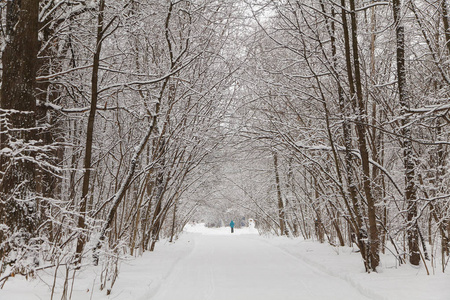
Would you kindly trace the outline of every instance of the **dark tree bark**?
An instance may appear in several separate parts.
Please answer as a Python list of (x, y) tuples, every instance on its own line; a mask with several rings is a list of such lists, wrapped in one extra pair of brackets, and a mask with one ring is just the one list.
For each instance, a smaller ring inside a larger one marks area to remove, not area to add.
[(173, 242), (173, 240), (175, 233), (176, 221), (177, 207), (178, 199), (178, 195), (176, 195), (175, 198), (173, 206), (172, 222), (171, 227), (171, 232), (169, 242)]
[(278, 156), (275, 149), (272, 154), (273, 154), (274, 168), (276, 186), (277, 198), (278, 208), (279, 226), (281, 234), (282, 235), (288, 235), (286, 224), (285, 215), (285, 210), (283, 201), (281, 193), (280, 179), (278, 167)]
[[(38, 44), (38, 26), (39, 0), (13, 0), (7, 2), (6, 30), (7, 40), (2, 59), (3, 68), (1, 94), (0, 125), (1, 123), (0, 150), (4, 151), (0, 157), (0, 223), (6, 224), (10, 233), (22, 232), (26, 242), (30, 238), (39, 224), (37, 210), (38, 202), (36, 195), (36, 173), (37, 165), (35, 160), (36, 150), (32, 149), (29, 145), (37, 146), (36, 139), (36, 100), (35, 96)], [(18, 147), (23, 149), (16, 157), (12, 157), (12, 152), (6, 150)], [(6, 237), (4, 232), (0, 232), (0, 245)], [(0, 259), (5, 253), (3, 247), (0, 251)]]
[[(331, 18), (327, 27), (329, 32), (331, 45), (332, 63), (332, 69), (335, 79), (337, 88), (338, 96), (339, 111), (342, 117), (342, 127), (343, 139), (345, 150), (345, 157), (344, 161), (345, 165), (347, 185), (347, 191), (345, 190), (337, 153), (333, 140), (333, 136), (330, 128), (329, 113), (324, 100), (324, 105), (326, 113), (326, 118), (327, 130), (333, 151), (334, 158), (336, 167), (336, 171), (340, 184), (339, 188), (349, 215), (348, 221), (352, 232), (355, 233), (361, 231), (363, 224), (363, 217), (361, 208), (357, 196), (357, 191), (353, 169), (352, 138), (351, 132), (352, 132), (351, 124), (349, 121), (349, 110), (346, 101), (339, 72), (337, 71), (338, 61), (336, 43), (336, 32), (335, 19), (336, 13), (333, 7), (331, 9)], [(359, 240), (355, 240), (360, 250), (366, 269), (368, 269), (365, 247), (364, 243)], [(350, 55), (346, 55), (346, 65), (350, 68), (351, 64)], [(347, 24), (347, 16), (342, 12), (342, 20), (343, 24)], [(345, 41), (346, 49), (350, 50), (350, 42), (348, 38)], [(349, 37), (348, 27), (344, 26), (344, 33), (346, 37)], [(321, 5), (324, 15), (327, 14), (323, 1), (321, 0)], [(349, 73), (349, 79), (353, 80), (353, 74)], [(351, 200), (351, 206), (348, 197), (349, 195)]]
[[(375, 202), (372, 191), (370, 173), (369, 156), (366, 139), (367, 135), (366, 125), (367, 119), (365, 105), (363, 97), (358, 48), (358, 39), (356, 13), (354, 0), (350, 0), (350, 13), (351, 33), (349, 33), (346, 15), (347, 13), (345, 8), (346, 4), (345, 0), (341, 0), (344, 35), (347, 72), (350, 90), (351, 101), (356, 115), (356, 128), (358, 139), (358, 145), (362, 167), (363, 175), (362, 182), (367, 203), (369, 224), (369, 229), (368, 238), (369, 238), (366, 257), (366, 267), (375, 271), (379, 263), (379, 239), (376, 221)], [(361, 241), (367, 239), (367, 233), (363, 228), (359, 228), (358, 236), (358, 240), (361, 245), (361, 252), (365, 247)]]
[(155, 209), (152, 220), (151, 233), (151, 240), (150, 251), (154, 251), (155, 245), (159, 239), (159, 235), (160, 229), (162, 225), (162, 215), (163, 211), (162, 204), (164, 192), (164, 188), (165, 176), (164, 171), (165, 159), (163, 158), (164, 154), (164, 142), (162, 146), (161, 146), (159, 158), (161, 161), (157, 174), (155, 186), (156, 188), (156, 201), (157, 201)]
[(449, 10), (450, 10), (447, 4), (447, 0), (441, 0), (441, 5), (443, 22), (445, 34), (445, 40), (448, 51), (449, 56), (450, 54), (450, 23), (449, 18), (450, 20), (449, 14)]
[(366, 127), (367, 123), (367, 118), (366, 105), (364, 102), (362, 88), (362, 78), (360, 72), (360, 65), (359, 58), (357, 22), (356, 17), (355, 2), (354, 0), (350, 0), (352, 39), (353, 61), (356, 91), (356, 126), (358, 138), (358, 143), (363, 172), (363, 187), (367, 203), (369, 227), (369, 231), (368, 235), (369, 239), (369, 251), (368, 255), (370, 267), (374, 272), (379, 264), (379, 237), (376, 219), (375, 201), (373, 194), (371, 183), (369, 156), (366, 137), (367, 137), (367, 131)]
[[(51, 109), (47, 103), (61, 105), (61, 91), (60, 87), (49, 79), (38, 80), (35, 87), (38, 92), (36, 96), (37, 100), (37, 125), (44, 127), (39, 133), (38, 137), (46, 145), (52, 145), (52, 149), (47, 151), (47, 162), (54, 166), (61, 165), (64, 158), (64, 147), (57, 145), (64, 143), (65, 132), (61, 113), (55, 110)], [(40, 26), (41, 38), (39, 41), (39, 55), (37, 68), (39, 77), (49, 76), (62, 71), (64, 60), (61, 55), (63, 52), (69, 50), (65, 47), (62, 51), (56, 47), (63, 39), (57, 33), (59, 28), (56, 24), (52, 26), (48, 25), (56, 18), (53, 14), (48, 14), (45, 20), (40, 19)], [(61, 177), (55, 176), (56, 170), (41, 170), (38, 175), (37, 183), (40, 187), (43, 198), (58, 198), (61, 192)], [(58, 25), (63, 22), (64, 18), (54, 22)], [(56, 7), (55, 4), (43, 12), (46, 12)], [(51, 39), (55, 42), (48, 43)], [(43, 14), (42, 7), (40, 14)]]
[[(88, 196), (90, 184), (91, 163), (92, 155), (92, 148), (94, 128), (95, 117), (97, 109), (98, 95), (98, 77), (100, 61), (100, 56), (104, 31), (103, 30), (103, 24), (104, 20), (103, 13), (105, 5), (105, 0), (100, 0), (97, 30), (97, 37), (93, 60), (93, 66), (91, 82), (91, 103), (87, 126), (85, 154), (84, 161), (84, 172), (81, 198), (79, 211), (80, 215), (78, 219), (78, 228), (82, 230), (86, 227), (85, 221), (87, 210)], [(81, 234), (77, 242), (76, 254), (79, 260), (87, 239)]]
[(413, 158), (413, 150), (411, 138), (411, 130), (406, 112), (409, 108), (409, 96), (407, 92), (406, 82), (405, 55), (405, 41), (404, 28), (401, 22), (401, 4), (399, 0), (393, 0), (393, 15), (396, 31), (397, 54), (396, 52), (398, 91), (402, 117), (401, 120), (401, 127), (403, 154), (403, 159), (405, 171), (405, 199), (407, 207), (407, 233), (409, 253), (409, 260), (411, 264), (418, 265), (420, 261), (419, 243), (419, 239), (417, 227), (417, 197), (416, 193), (417, 189), (415, 181), (415, 164)]

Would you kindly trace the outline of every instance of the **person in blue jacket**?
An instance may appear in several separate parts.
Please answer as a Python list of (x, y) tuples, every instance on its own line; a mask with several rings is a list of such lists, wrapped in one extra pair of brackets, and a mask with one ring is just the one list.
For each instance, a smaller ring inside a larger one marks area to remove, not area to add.
[(234, 224), (233, 220), (231, 220), (230, 225), (231, 229), (231, 233), (234, 233), (234, 228), (235, 222)]

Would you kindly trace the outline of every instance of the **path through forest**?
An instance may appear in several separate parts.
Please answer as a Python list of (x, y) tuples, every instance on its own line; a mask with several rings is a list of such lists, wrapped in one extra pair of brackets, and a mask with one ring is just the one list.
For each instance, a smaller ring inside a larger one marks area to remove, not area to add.
[[(334, 247), (309, 240), (261, 236), (255, 228), (239, 228), (231, 235), (229, 227), (208, 228), (201, 224), (187, 224), (185, 231), (174, 244), (162, 239), (158, 244), (154, 252), (146, 252), (142, 256), (122, 258), (118, 266), (120, 271), (110, 295), (98, 287), (104, 278), (104, 264), (96, 267), (88, 266), (78, 271), (71, 292), (72, 300), (94, 299), (99, 300), (262, 300), (294, 299), (321, 300), (339, 299), (352, 300), (368, 299), (377, 300), (421, 300), (425, 299), (448, 300), (450, 295), (449, 274), (443, 274), (428, 267), (433, 275), (428, 276), (424, 267), (417, 268), (409, 265), (398, 265), (394, 256), (388, 253), (381, 256), (382, 267), (379, 273), (366, 274), (360, 256), (354, 247)], [(44, 269), (35, 280), (27, 280), (22, 276), (11, 277), (0, 293), (0, 299), (12, 299), (31, 300), (50, 299), (53, 291), (55, 299), (61, 299), (66, 277), (65, 269), (60, 266), (57, 281), (54, 280), (55, 269)]]
[(244, 235), (203, 235), (197, 234), (192, 236), (194, 245), (191, 253), (180, 260), (152, 298), (156, 300), (174, 300), (178, 299), (189, 300), (214, 300), (275, 299), (347, 299), (368, 299), (357, 290), (344, 280), (325, 274), (292, 255), (266, 242), (258, 236)]

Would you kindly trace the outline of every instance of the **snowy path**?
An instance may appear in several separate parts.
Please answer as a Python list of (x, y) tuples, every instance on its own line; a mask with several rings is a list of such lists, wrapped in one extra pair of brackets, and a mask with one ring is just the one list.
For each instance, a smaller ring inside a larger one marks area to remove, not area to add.
[(204, 235), (196, 234), (191, 237), (195, 244), (191, 253), (179, 261), (173, 270), (159, 288), (156, 294), (150, 299), (159, 300), (211, 300), (276, 299), (335, 299), (368, 299), (360, 293), (346, 281), (326, 274), (306, 264), (302, 261), (276, 247), (266, 243), (257, 236), (241, 235)]
[[(147, 252), (138, 257), (125, 259), (119, 264), (120, 272), (110, 295), (100, 288), (104, 265), (95, 267), (89, 266), (77, 271), (72, 293), (72, 300), (246, 300), (250, 299), (261, 300), (334, 300), (338, 299), (353, 300), (367, 299), (378, 300), (450, 300), (450, 273), (441, 274), (438, 269), (430, 269), (435, 275), (428, 276), (423, 265), (419, 268), (406, 265), (398, 266), (395, 258), (389, 254), (381, 255), (382, 266), (379, 273), (365, 274), (359, 253), (355, 253), (351, 247), (334, 248), (326, 244), (282, 237), (261, 237), (254, 228), (240, 228), (232, 235), (227, 228), (207, 228), (202, 224), (186, 226), (185, 231), (174, 244), (163, 240), (159, 242), (154, 252)], [(4, 288), (0, 290), (0, 299), (40, 300), (51, 299), (54, 284), (54, 299), (61, 299), (66, 277), (65, 268), (59, 267), (56, 283), (54, 277), (55, 269), (43, 269), (35, 280), (27, 280), (21, 276), (10, 278)]]

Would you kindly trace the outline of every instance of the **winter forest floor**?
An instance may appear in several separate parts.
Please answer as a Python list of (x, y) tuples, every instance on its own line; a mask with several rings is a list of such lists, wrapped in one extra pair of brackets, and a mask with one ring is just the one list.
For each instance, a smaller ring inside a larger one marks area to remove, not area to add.
[[(427, 276), (425, 267), (415, 268), (408, 265), (398, 266), (390, 255), (382, 256), (382, 266), (379, 273), (365, 274), (360, 256), (349, 247), (334, 248), (326, 244), (296, 239), (260, 237), (254, 229), (244, 228), (236, 230), (234, 234), (229, 233), (229, 228), (208, 229), (201, 225), (187, 227), (185, 232), (176, 243), (159, 242), (154, 253), (146, 253), (141, 257), (128, 259), (120, 264), (120, 272), (110, 295), (106, 296), (105, 290), (99, 291), (99, 285), (101, 269), (88, 268), (77, 273), (72, 293), (72, 299), (129, 299), (182, 300), (275, 299), (279, 300), (296, 299), (390, 299), (394, 300), (409, 299), (450, 300), (450, 274), (442, 274), (436, 269), (436, 275)], [(22, 277), (10, 278), (0, 293), (0, 299), (51, 299), (54, 270), (38, 274), (38, 279), (27, 281)], [(61, 292), (64, 284), (62, 278), (65, 271), (61, 270), (61, 278), (56, 282), (53, 299), (61, 299)]]

